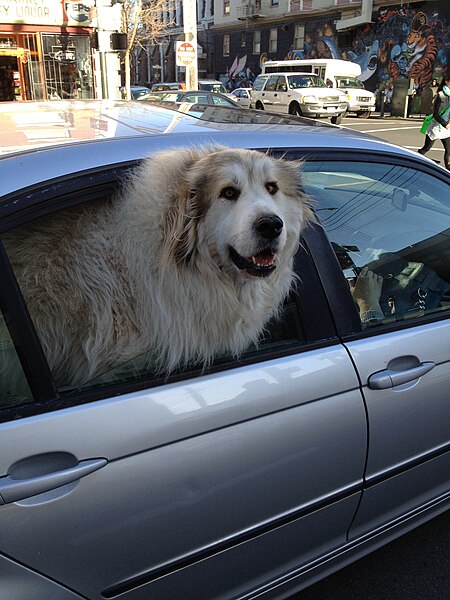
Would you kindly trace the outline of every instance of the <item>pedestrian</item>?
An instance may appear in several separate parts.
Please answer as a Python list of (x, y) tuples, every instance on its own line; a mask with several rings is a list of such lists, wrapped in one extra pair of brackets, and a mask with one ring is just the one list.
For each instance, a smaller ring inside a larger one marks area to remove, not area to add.
[(433, 120), (427, 130), (424, 145), (417, 151), (422, 155), (427, 153), (432, 147), (436, 139), (440, 139), (444, 147), (444, 163), (446, 168), (450, 171), (450, 73), (447, 73), (443, 78), (438, 88), (433, 105)]
[(438, 90), (439, 84), (437, 79), (435, 78), (433, 78), (431, 83), (430, 88), (432, 92), (432, 101), (434, 101), (436, 95)]

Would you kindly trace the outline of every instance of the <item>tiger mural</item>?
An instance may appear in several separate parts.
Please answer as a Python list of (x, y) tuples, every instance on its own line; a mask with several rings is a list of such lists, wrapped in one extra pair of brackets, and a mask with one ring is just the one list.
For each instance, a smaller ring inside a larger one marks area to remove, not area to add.
[(406, 41), (407, 47), (407, 52), (410, 58), (409, 71), (409, 76), (415, 83), (419, 90), (424, 88), (432, 76), (434, 62), (438, 49), (436, 39), (432, 29), (427, 22), (427, 16), (422, 11), (415, 15), (411, 24), (411, 29)]

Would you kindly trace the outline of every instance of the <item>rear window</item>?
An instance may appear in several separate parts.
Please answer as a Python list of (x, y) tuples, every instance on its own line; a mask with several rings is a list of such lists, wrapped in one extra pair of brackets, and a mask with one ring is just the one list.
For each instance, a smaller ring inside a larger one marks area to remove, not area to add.
[(225, 87), (222, 83), (218, 82), (205, 83), (203, 83), (205, 82), (199, 83), (199, 89), (214, 92), (223, 93), (227, 93), (227, 91)]

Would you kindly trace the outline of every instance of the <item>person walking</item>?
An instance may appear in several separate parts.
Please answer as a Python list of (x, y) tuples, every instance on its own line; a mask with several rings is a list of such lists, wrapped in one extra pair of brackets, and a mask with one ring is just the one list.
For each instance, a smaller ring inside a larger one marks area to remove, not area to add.
[[(440, 139), (444, 147), (444, 163), (446, 168), (450, 171), (450, 73), (447, 73), (443, 78), (438, 88), (433, 105), (433, 120), (427, 131), (423, 147), (418, 150), (418, 153), (424, 155), (431, 149), (436, 139)], [(440, 124), (442, 127), (436, 136), (436, 130)], [(442, 131), (443, 127), (446, 131)]]

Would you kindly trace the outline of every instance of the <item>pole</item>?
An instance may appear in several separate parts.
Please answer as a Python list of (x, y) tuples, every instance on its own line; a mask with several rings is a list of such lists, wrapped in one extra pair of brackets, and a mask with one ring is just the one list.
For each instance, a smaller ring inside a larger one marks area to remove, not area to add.
[(185, 41), (191, 43), (195, 49), (195, 59), (192, 64), (186, 67), (186, 90), (198, 90), (198, 67), (197, 44), (197, 0), (184, 0), (183, 5), (183, 15), (184, 27)]

